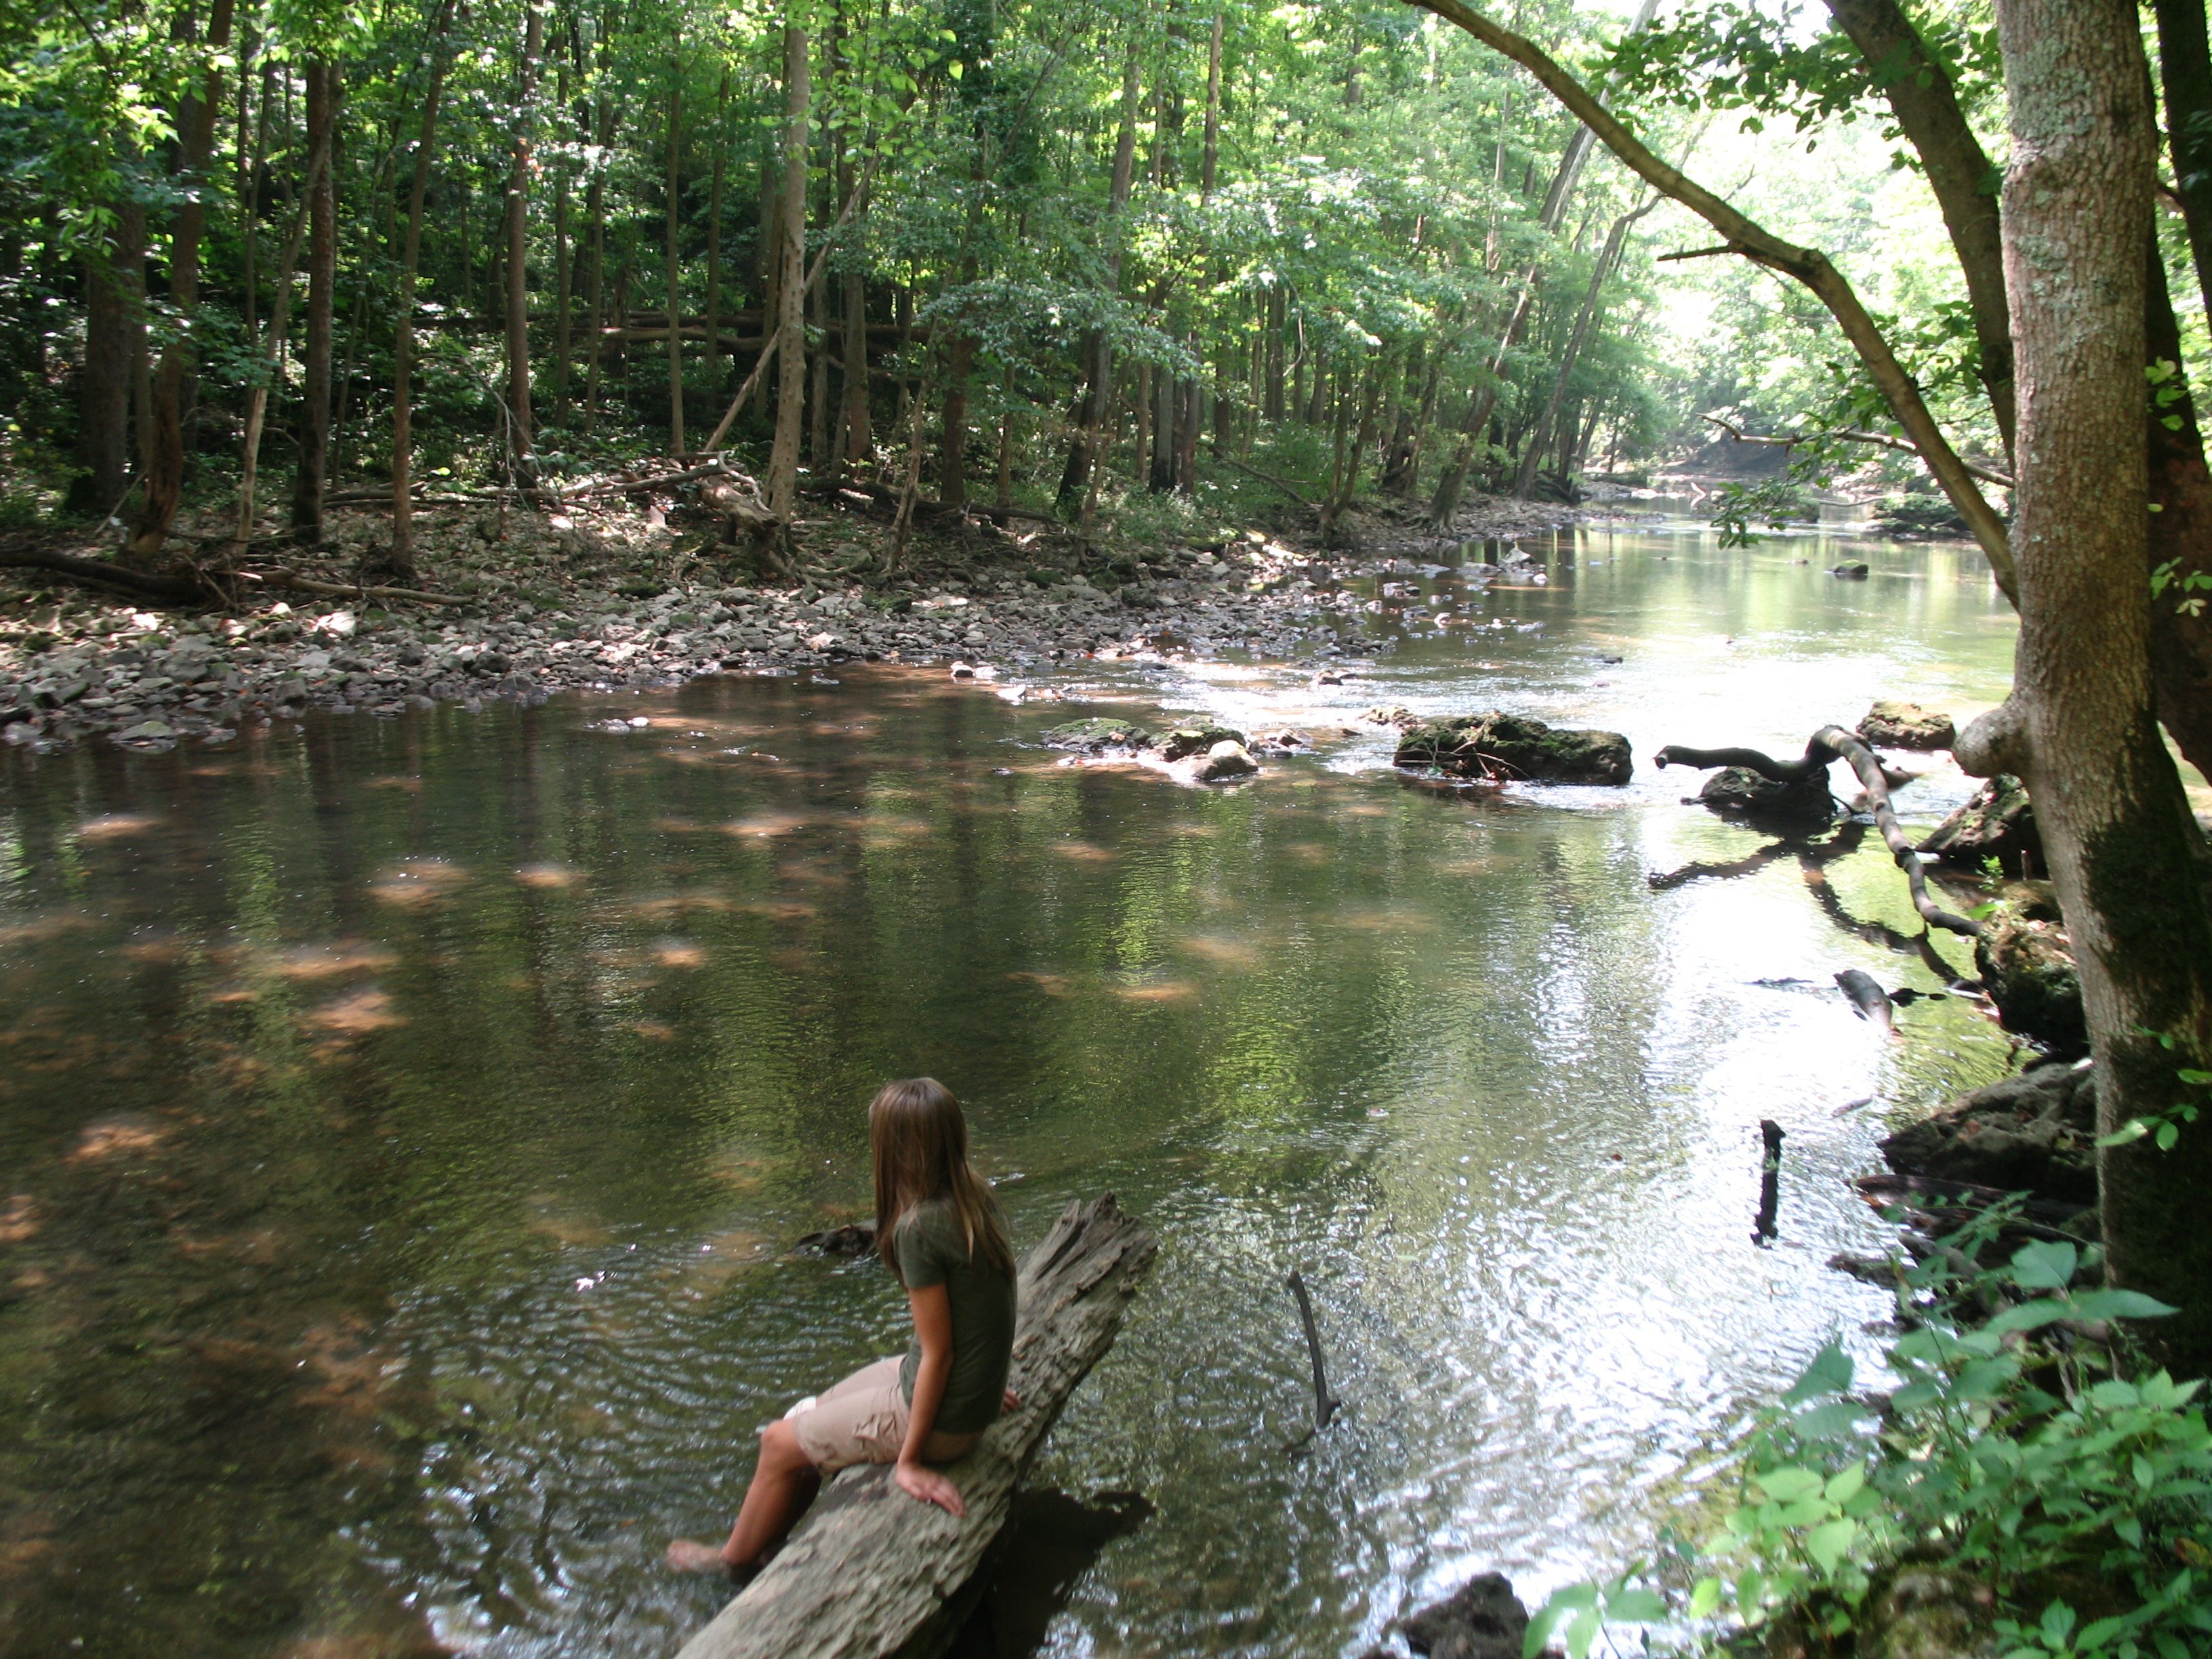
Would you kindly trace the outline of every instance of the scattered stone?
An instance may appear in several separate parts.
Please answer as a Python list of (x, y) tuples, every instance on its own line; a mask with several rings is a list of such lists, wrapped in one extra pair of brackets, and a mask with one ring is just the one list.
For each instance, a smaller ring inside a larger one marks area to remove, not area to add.
[(1600, 785), (1626, 785), (1632, 773), (1632, 758), (1626, 738), (1617, 732), (1553, 728), (1540, 721), (1493, 711), (1427, 723), (1406, 731), (1393, 757), (1397, 766), (1436, 768), (1453, 775), (1497, 780)]
[(1847, 562), (1832, 568), (1828, 572), (1831, 575), (1840, 579), (1857, 580), (1868, 579), (1870, 574), (1869, 567), (1863, 562)]
[(1927, 751), (1952, 749), (1955, 739), (1955, 726), (1951, 716), (1909, 702), (1886, 700), (1875, 702), (1857, 726), (1858, 735), (1872, 746)]
[(2045, 868), (2043, 849), (2030, 799), (2021, 779), (2001, 774), (1983, 781), (1972, 798), (1953, 813), (1920, 845), (1919, 850), (1952, 866), (1980, 871), (1993, 858), (2006, 876), (2017, 879), (2032, 877)]
[(150, 743), (172, 741), (176, 735), (175, 728), (167, 722), (156, 720), (149, 720), (117, 733), (116, 741), (123, 743)]
[(975, 678), (977, 672), (975, 666), (963, 661), (957, 660), (951, 665), (950, 677), (957, 681)]
[(1249, 746), (1259, 754), (1279, 755), (1311, 748), (1311, 742), (1305, 733), (1289, 728), (1256, 734)]
[(2088, 1064), (2044, 1063), (1958, 1097), (1928, 1117), (1892, 1134), (1879, 1143), (1885, 1160), (1899, 1174), (1930, 1176), (2071, 1202), (2094, 1203), (2098, 1196), (2095, 1162), (2096, 1079)]
[(876, 1231), (872, 1223), (854, 1223), (807, 1234), (797, 1241), (794, 1249), (846, 1259), (854, 1259), (872, 1254), (875, 1250)]
[(1150, 734), (1143, 728), (1122, 719), (1099, 717), (1067, 722), (1046, 731), (1042, 739), (1048, 746), (1096, 754), (1112, 750), (1136, 750), (1150, 744)]
[(1425, 718), (1401, 705), (1377, 705), (1364, 711), (1360, 717), (1364, 722), (1392, 727), (1402, 731), (1410, 731), (1425, 724)]

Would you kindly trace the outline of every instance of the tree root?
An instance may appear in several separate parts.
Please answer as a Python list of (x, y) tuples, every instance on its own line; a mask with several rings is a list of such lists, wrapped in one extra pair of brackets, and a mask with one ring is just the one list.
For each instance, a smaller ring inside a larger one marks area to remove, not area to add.
[(1803, 757), (1793, 762), (1778, 762), (1759, 751), (1740, 748), (1703, 750), (1677, 745), (1664, 747), (1653, 757), (1657, 767), (1681, 764), (1700, 770), (1739, 766), (1777, 782), (1801, 782), (1822, 775), (1838, 758), (1850, 763), (1859, 779), (1884, 840), (1908, 883), (1915, 908), (1929, 926), (1970, 937), (1979, 937), (1984, 929), (1979, 922), (1943, 909), (1930, 895), (1919, 853), (1898, 821), (1890, 799), (1891, 777), (1872, 750), (1852, 732), (1833, 725), (1821, 727), (1808, 742)]

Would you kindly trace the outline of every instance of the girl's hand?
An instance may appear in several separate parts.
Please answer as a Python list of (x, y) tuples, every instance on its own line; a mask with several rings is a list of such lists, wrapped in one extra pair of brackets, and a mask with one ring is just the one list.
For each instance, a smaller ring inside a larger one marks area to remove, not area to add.
[(894, 1465), (894, 1479), (900, 1488), (911, 1497), (921, 1502), (937, 1504), (955, 1517), (965, 1517), (965, 1504), (954, 1484), (945, 1475), (924, 1465), (901, 1460)]

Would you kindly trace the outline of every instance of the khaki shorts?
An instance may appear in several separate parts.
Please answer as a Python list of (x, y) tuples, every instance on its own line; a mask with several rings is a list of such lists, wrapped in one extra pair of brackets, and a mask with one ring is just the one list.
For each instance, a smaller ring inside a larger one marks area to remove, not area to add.
[(822, 1395), (799, 1401), (786, 1414), (806, 1456), (826, 1478), (855, 1464), (896, 1462), (910, 1422), (909, 1408), (900, 1387), (901, 1357), (893, 1356), (860, 1369)]

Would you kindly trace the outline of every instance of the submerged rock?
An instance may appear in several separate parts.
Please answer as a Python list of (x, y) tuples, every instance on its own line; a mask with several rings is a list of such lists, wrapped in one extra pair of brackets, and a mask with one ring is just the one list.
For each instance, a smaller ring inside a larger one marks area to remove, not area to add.
[(1856, 728), (1859, 736), (1873, 746), (1926, 751), (1951, 749), (1955, 742), (1955, 725), (1951, 716), (1904, 702), (1884, 700), (1875, 702)]
[(2094, 1203), (2098, 1194), (2095, 1161), (2096, 1085), (2094, 1073), (2086, 1065), (2050, 1061), (1965, 1095), (1880, 1142), (1885, 1161), (1899, 1174), (1924, 1176), (2069, 1201)]
[(1492, 1572), (1480, 1575), (1445, 1600), (1421, 1609), (1401, 1620), (1398, 1628), (1413, 1653), (1431, 1659), (1520, 1659), (1530, 1615), (1504, 1575)]
[(2016, 777), (2001, 774), (1984, 781), (1968, 802), (1953, 812), (1918, 848), (1947, 864), (1979, 870), (1993, 857), (2006, 875), (2019, 879), (2043, 868), (2043, 850), (2033, 807), (2024, 784)]
[(1048, 746), (1091, 753), (1112, 750), (1137, 750), (1149, 746), (1152, 736), (1143, 728), (1124, 720), (1102, 717), (1069, 721), (1044, 732), (1042, 741)]
[(1771, 780), (1747, 768), (1729, 767), (1708, 778), (1694, 800), (1716, 811), (1757, 821), (1820, 826), (1834, 818), (1837, 808), (1825, 775), (1792, 782)]
[(1553, 728), (1540, 721), (1493, 711), (1422, 724), (1405, 732), (1393, 761), (1399, 766), (1433, 767), (1458, 776), (1595, 785), (1621, 785), (1630, 781), (1633, 762), (1626, 738), (1616, 732)]
[(2086, 1051), (2087, 1042), (2079, 976), (2055, 902), (2046, 883), (2022, 883), (1986, 917), (1976, 945), (1976, 961), (1985, 988), (2007, 1029), (2069, 1054)]
[(1224, 740), (1212, 744), (1203, 759), (1200, 760), (1194, 772), (1196, 781), (1216, 782), (1257, 773), (1259, 766), (1240, 742)]

